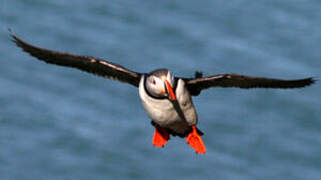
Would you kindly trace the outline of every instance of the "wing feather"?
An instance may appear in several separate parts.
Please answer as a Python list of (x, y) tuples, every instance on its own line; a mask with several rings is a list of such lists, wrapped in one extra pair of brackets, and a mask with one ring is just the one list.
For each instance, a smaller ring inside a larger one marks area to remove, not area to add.
[(114, 63), (93, 57), (89, 56), (85, 56), (77, 55), (55, 51), (50, 50), (38, 47), (27, 43), (19, 38), (10, 30), (9, 31), (13, 39), (13, 42), (18, 46), (24, 51), (42, 61), (52, 64), (76, 68), (102, 77), (113, 79), (128, 83), (134, 86), (138, 87), (140, 78), (141, 78), (141, 73), (134, 72)]
[(192, 96), (193, 95), (198, 95), (203, 90), (212, 87), (227, 87), (246, 88), (244, 89), (253, 88), (301, 88), (312, 84), (316, 81), (312, 77), (301, 79), (293, 79), (289, 80), (277, 79), (261, 77), (248, 76), (236, 74), (217, 74), (219, 75), (214, 75), (206, 77), (185, 79), (186, 85)]

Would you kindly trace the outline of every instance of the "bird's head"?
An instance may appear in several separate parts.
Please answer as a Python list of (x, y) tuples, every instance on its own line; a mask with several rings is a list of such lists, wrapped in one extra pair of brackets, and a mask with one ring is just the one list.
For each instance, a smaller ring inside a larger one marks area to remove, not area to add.
[(175, 83), (174, 77), (169, 70), (165, 69), (160, 69), (153, 71), (148, 74), (145, 83), (146, 90), (147, 90), (149, 94), (155, 97), (161, 98), (165, 98), (164, 97), (174, 101), (175, 99), (176, 101), (176, 96), (174, 91)]

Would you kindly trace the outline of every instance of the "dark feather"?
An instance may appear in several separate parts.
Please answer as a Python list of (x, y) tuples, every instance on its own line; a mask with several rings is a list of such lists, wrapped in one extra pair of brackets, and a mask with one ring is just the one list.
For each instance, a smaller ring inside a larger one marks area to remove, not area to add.
[(312, 84), (316, 81), (311, 77), (302, 79), (294, 79), (288, 80), (259, 77), (248, 76), (235, 74), (218, 74), (220, 75), (215, 75), (207, 77), (199, 78), (191, 78), (189, 79), (185, 78), (181, 78), (186, 81), (186, 85), (191, 95), (199, 95), (202, 90), (212, 87), (229, 87), (246, 88), (244, 89), (253, 88), (301, 88)]
[(107, 78), (113, 79), (128, 83), (138, 87), (141, 75), (140, 73), (134, 72), (127, 69), (119, 65), (100, 59), (89, 56), (83, 56), (66, 53), (55, 51), (50, 50), (42, 48), (29, 44), (25, 42), (19, 38), (9, 29), (10, 34), (13, 38), (13, 42), (18, 46), (24, 51), (37, 58), (38, 59), (47, 63), (76, 68), (93, 74)]

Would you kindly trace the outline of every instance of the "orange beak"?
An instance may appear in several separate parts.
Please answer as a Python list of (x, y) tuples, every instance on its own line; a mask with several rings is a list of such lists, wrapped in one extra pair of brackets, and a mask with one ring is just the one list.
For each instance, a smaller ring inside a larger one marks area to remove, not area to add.
[(164, 81), (166, 86), (167, 91), (169, 94), (170, 101), (171, 100), (176, 100), (176, 97), (174, 92), (169, 82), (165, 79)]

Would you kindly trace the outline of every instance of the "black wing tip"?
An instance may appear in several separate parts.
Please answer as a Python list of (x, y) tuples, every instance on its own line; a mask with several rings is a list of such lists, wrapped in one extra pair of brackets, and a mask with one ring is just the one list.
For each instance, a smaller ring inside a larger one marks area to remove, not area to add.
[(16, 39), (17, 37), (14, 32), (11, 28), (8, 28), (9, 34), (12, 38)]
[(307, 87), (309, 85), (311, 85), (317, 82), (319, 80), (314, 77), (310, 77), (305, 79), (307, 83)]
[(21, 46), (19, 45), (21, 41), (20, 39), (19, 39), (11, 28), (8, 28), (9, 34), (11, 37), (11, 41), (15, 43), (16, 45)]
[(20, 47), (22, 50), (29, 53), (26, 49), (26, 47), (30, 47), (32, 45), (30, 45), (22, 40), (22, 39), (19, 38), (11, 28), (8, 28), (9, 34), (11, 37), (11, 41), (16, 44), (16, 46)]
[(284, 88), (303, 88), (309, 86), (310, 86), (316, 82), (317, 80), (316, 78), (312, 77), (307, 77), (309, 78), (300, 79), (292, 81), (292, 82), (296, 82), (292, 85), (294, 86), (286, 87)]

